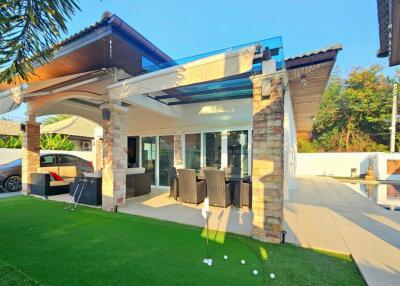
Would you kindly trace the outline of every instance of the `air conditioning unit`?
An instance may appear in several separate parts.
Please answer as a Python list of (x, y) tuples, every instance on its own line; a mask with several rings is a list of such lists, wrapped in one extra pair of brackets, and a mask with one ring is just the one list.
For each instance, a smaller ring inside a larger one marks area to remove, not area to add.
[(81, 141), (80, 144), (81, 149), (84, 150), (91, 150), (91, 142), (87, 141)]

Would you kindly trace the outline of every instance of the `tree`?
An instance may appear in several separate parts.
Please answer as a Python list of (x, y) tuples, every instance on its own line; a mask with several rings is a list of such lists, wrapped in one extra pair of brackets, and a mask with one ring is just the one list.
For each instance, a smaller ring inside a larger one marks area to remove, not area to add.
[(34, 64), (42, 64), (52, 59), (54, 50), (63, 33), (67, 33), (66, 21), (72, 17), (77, 9), (79, 10), (75, 0), (0, 0), (0, 83), (3, 82), (11, 83), (16, 81), (16, 76), (20, 80), (27, 81), (33, 73)]
[(11, 136), (6, 139), (0, 139), (0, 148), (8, 148), (17, 149), (22, 147), (22, 136), (20, 135), (18, 136)]
[(345, 80), (340, 78), (337, 73), (333, 73), (323, 97), (313, 130), (313, 139), (312, 143), (320, 149), (326, 151), (337, 151), (341, 152), (362, 151), (387, 151), (390, 135), (389, 128), (390, 124), (392, 99), (391, 95), (392, 87), (391, 80), (383, 75), (381, 66), (375, 65), (367, 68), (357, 68), (352, 71)]
[(74, 149), (74, 144), (69, 140), (68, 136), (64, 136), (59, 134), (42, 134), (40, 138), (40, 146), (42, 150), (63, 150), (70, 151)]
[[(43, 150), (61, 150), (70, 151), (74, 149), (74, 144), (70, 141), (68, 136), (57, 134), (42, 134), (40, 137), (40, 148)], [(18, 136), (11, 136), (5, 139), (0, 139), (0, 148), (9, 148), (18, 149), (22, 147), (22, 135)]]
[(61, 121), (72, 117), (72, 115), (64, 114), (59, 114), (57, 115), (53, 115), (46, 117), (46, 119), (41, 122), (45, 125), (47, 125)]

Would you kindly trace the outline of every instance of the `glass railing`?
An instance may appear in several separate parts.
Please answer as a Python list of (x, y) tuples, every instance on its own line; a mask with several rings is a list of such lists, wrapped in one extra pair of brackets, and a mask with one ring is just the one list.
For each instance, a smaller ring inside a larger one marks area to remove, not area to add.
[[(282, 39), (281, 36), (262, 40), (236, 46), (218, 50), (196, 55), (166, 62), (159, 64), (153, 64), (149, 61), (145, 61), (143, 64), (143, 69), (142, 73), (147, 73), (152, 72), (174, 66), (183, 64), (211, 56), (230, 51), (235, 51), (251, 46), (256, 45), (257, 47), (256, 53), (261, 53), (267, 48), (269, 49), (271, 54), (271, 58), (275, 60), (277, 65), (278, 70), (284, 68), (284, 59)], [(253, 64), (252, 74), (257, 74), (261, 72), (261, 63), (259, 62)]]

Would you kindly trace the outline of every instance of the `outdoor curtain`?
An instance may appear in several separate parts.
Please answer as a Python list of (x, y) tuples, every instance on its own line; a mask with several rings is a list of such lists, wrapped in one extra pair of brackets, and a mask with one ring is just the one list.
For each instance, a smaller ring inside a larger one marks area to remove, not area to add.
[(188, 63), (174, 66), (132, 78), (120, 83), (108, 86), (115, 91), (111, 92), (116, 96), (123, 97), (141, 95), (193, 84), (215, 80), (243, 73), (248, 72), (252, 69), (253, 62), (256, 46), (254, 45), (234, 51), (229, 51), (197, 60), (192, 61)]

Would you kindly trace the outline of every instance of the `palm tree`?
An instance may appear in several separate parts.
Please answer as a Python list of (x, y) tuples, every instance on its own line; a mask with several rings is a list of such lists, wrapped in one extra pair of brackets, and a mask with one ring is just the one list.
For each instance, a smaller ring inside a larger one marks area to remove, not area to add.
[(76, 10), (80, 10), (75, 0), (0, 0), (0, 82), (14, 83), (17, 79), (20, 81), (26, 81), (33, 73), (34, 66), (38, 64), (42, 64), (52, 59), (53, 51), (57, 44), (61, 39), (62, 35), (67, 33), (66, 21), (74, 15)]

